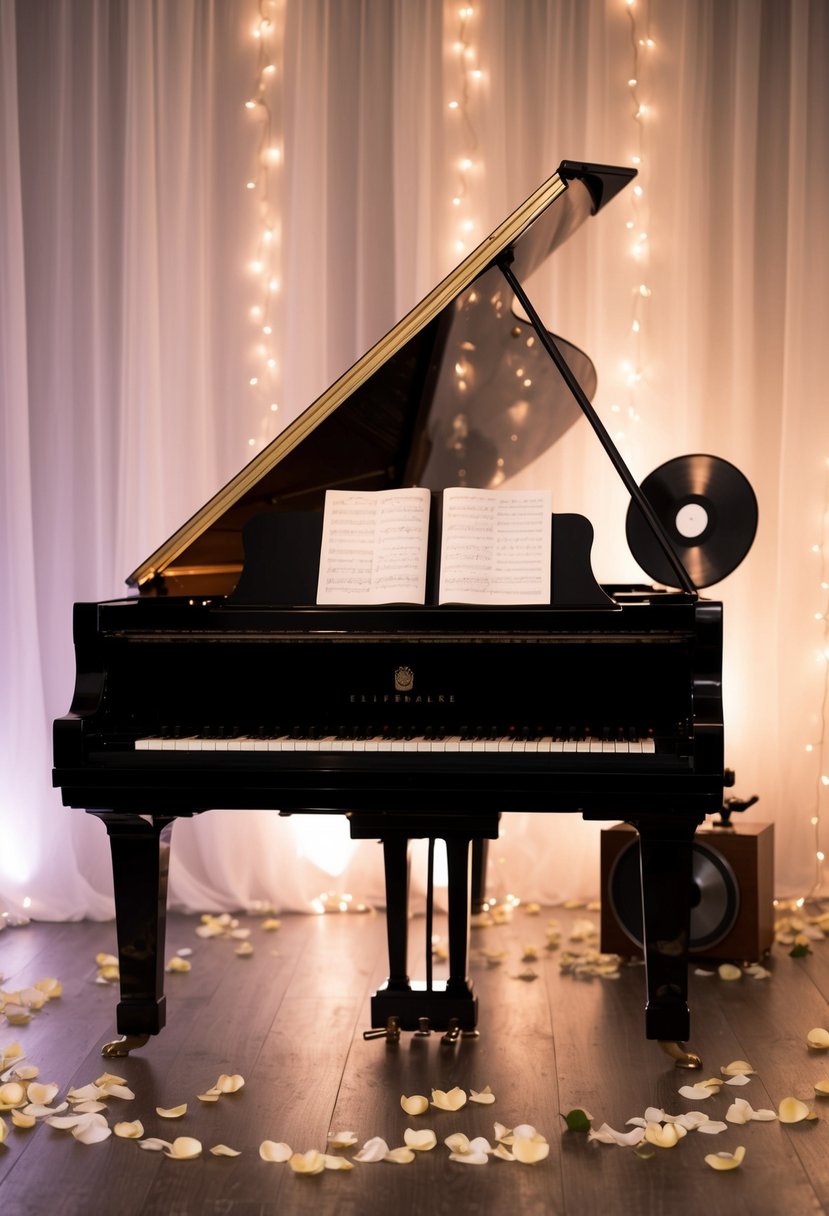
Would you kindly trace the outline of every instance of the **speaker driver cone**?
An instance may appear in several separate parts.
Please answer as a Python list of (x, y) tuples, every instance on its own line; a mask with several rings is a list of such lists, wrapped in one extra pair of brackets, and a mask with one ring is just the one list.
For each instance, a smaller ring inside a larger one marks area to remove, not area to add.
[[(703, 953), (727, 937), (737, 923), (740, 907), (739, 884), (730, 863), (722, 854), (702, 843), (696, 842), (692, 845), (692, 880), (689, 948), (692, 953)], [(607, 893), (613, 913), (625, 933), (638, 948), (643, 947), (643, 933), (638, 840), (634, 839), (621, 850), (615, 859), (610, 874)]]

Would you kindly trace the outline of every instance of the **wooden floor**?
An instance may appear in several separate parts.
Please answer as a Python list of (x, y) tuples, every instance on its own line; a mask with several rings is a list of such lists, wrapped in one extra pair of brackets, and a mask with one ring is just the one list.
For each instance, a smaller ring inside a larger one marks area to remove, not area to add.
[[(811, 1052), (804, 1041), (810, 1028), (829, 1025), (829, 941), (802, 960), (775, 946), (769, 980), (726, 982), (716, 976), (691, 975), (692, 1044), (704, 1056), (703, 1074), (682, 1073), (644, 1037), (642, 966), (626, 966), (618, 980), (578, 979), (559, 970), (569, 926), (586, 912), (544, 911), (534, 918), (518, 908), (509, 924), (473, 931), (474, 977), (481, 1004), (480, 1037), (451, 1046), (405, 1034), (397, 1046), (364, 1039), (371, 992), (384, 977), (384, 920), (382, 914), (283, 917), (280, 930), (268, 934), (256, 918), (243, 918), (255, 950), (241, 959), (232, 938), (201, 940), (194, 932), (199, 918), (171, 917), (167, 955), (192, 947), (191, 972), (167, 975), (168, 1026), (143, 1049), (108, 1066), (126, 1079), (136, 1099), (108, 1102), (108, 1121), (141, 1119), (148, 1137), (196, 1136), (205, 1148), (199, 1160), (176, 1161), (117, 1137), (87, 1147), (41, 1122), (32, 1131), (13, 1128), (6, 1112), (6, 1142), (0, 1146), (0, 1210), (10, 1216), (102, 1212), (126, 1216), (269, 1216), (278, 1212), (371, 1216), (389, 1213), (564, 1213), (571, 1216), (614, 1213), (829, 1213), (829, 1099), (814, 1099), (813, 1082), (829, 1076), (829, 1053)], [(0, 933), (0, 988), (17, 989), (50, 975), (61, 979), (64, 993), (22, 1026), (0, 1025), (0, 1049), (17, 1039), (44, 1082), (57, 1081), (61, 1090), (93, 1081), (106, 1069), (98, 1051), (114, 1030), (115, 989), (96, 983), (95, 954), (115, 949), (113, 924), (33, 924)], [(810, 1123), (753, 1122), (710, 1137), (691, 1131), (674, 1149), (656, 1149), (650, 1158), (564, 1130), (560, 1114), (578, 1106), (617, 1129), (652, 1105), (675, 1113), (695, 1107), (720, 1120), (735, 1096), (774, 1111), (786, 1095), (808, 1100), (821, 1117)], [(259, 1158), (262, 1140), (285, 1141), (298, 1151), (325, 1148), (329, 1133), (353, 1129), (361, 1144), (374, 1135), (400, 1146), (406, 1126), (434, 1129), (439, 1145), (407, 1166), (381, 1162), (307, 1177)], [(509, 1127), (530, 1122), (550, 1140), (549, 1158), (533, 1167), (491, 1159), (485, 1167), (451, 1162), (442, 1140), (455, 1130), (492, 1139), (495, 1120)], [(495, 1104), (406, 1117), (399, 1096), (456, 1087), (493, 1088)], [(747, 1085), (696, 1103), (678, 1096), (679, 1087), (741, 1057), (751, 1062), (759, 1074)], [(223, 1073), (242, 1074), (245, 1088), (208, 1106), (196, 1098)], [(747, 1151), (739, 1170), (714, 1172), (704, 1156), (740, 1146)], [(541, 947), (534, 982), (516, 978), (527, 966), (520, 957), (527, 944)], [(544, 950), (546, 923), (553, 915), (564, 928), (558, 951)], [(155, 1110), (187, 1102), (187, 1114), (175, 1123), (158, 1118)], [(207, 1150), (220, 1142), (241, 1151), (239, 1157), (212, 1157)], [(501, 964), (488, 967), (480, 951), (507, 952)], [(413, 935), (420, 939), (423, 921), (413, 921)]]

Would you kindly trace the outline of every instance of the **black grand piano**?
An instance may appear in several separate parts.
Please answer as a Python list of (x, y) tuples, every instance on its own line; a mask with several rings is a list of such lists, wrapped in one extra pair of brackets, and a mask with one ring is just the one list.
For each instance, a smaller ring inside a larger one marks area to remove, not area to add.
[[(676, 1045), (688, 1039), (687, 960), (693, 836), (702, 819), (722, 806), (721, 604), (701, 599), (657, 515), (625, 466), (590, 402), (596, 378), (587, 356), (545, 329), (525, 289), (526, 280), (583, 221), (606, 205), (635, 174), (626, 168), (566, 162), (418, 305), (129, 577), (130, 598), (75, 606), (76, 689), (70, 712), (54, 724), (54, 778), (65, 803), (101, 818), (111, 838), (121, 982), (117, 1039), (104, 1053), (124, 1054), (165, 1025), (164, 950), (167, 863), (174, 820), (217, 807), (346, 814), (354, 837), (381, 840), (385, 862), (390, 976), (372, 1000), (372, 1026), (475, 1028), (478, 1004), (467, 973), (472, 859), (498, 832), (499, 815), (508, 811), (577, 812), (589, 819), (625, 819), (639, 830), (647, 991), (646, 1036)], [(598, 586), (590, 566), (591, 525), (581, 515), (552, 516), (551, 603), (531, 606), (391, 605), (376, 607), (316, 605), (316, 583), (325, 490), (499, 486), (583, 417), (592, 426), (672, 570), (669, 588)], [(446, 981), (411, 981), (407, 961), (409, 840), (445, 840), (449, 874), (449, 975)], [(694, 1060), (677, 1047), (671, 1053), (691, 1067)]]

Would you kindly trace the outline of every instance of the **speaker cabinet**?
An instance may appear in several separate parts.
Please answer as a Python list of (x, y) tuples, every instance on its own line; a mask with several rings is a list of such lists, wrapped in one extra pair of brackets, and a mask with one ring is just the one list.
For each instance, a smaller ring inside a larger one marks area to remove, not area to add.
[[(695, 958), (747, 961), (757, 960), (770, 950), (774, 936), (773, 825), (748, 822), (727, 828), (700, 827), (695, 835), (692, 850), (692, 898), (689, 953)], [(643, 941), (638, 837), (634, 827), (620, 823), (601, 831), (601, 898), (600, 943), (602, 952), (626, 955), (641, 953)]]

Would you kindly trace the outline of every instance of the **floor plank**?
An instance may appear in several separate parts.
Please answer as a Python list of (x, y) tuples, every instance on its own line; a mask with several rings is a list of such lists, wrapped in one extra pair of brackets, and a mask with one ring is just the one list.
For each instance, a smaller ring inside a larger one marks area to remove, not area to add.
[[(704, 1056), (704, 1077), (736, 1058), (748, 1059), (758, 1071), (750, 1084), (696, 1103), (679, 1097), (678, 1088), (699, 1075), (681, 1073), (644, 1035), (644, 974), (641, 965), (623, 966), (619, 979), (576, 979), (558, 966), (572, 925), (586, 913), (557, 910), (534, 917), (518, 908), (508, 923), (472, 932), (473, 975), (480, 1003), (479, 1036), (447, 1047), (437, 1032), (424, 1040), (405, 1033), (397, 1045), (365, 1040), (371, 993), (385, 976), (385, 928), (383, 915), (287, 916), (278, 931), (268, 935), (257, 918), (241, 918), (255, 950), (248, 958), (237, 957), (232, 937), (204, 941), (195, 935), (198, 917), (170, 917), (167, 958), (183, 947), (192, 949), (190, 974), (167, 976), (168, 1025), (148, 1046), (110, 1068), (125, 1077), (137, 1096), (133, 1102), (109, 1102), (108, 1121), (140, 1118), (148, 1135), (198, 1137), (205, 1149), (198, 1161), (176, 1162), (114, 1137), (99, 1145), (81, 1146), (68, 1133), (40, 1125), (29, 1132), (10, 1129), (0, 1154), (3, 1211), (41, 1216), (45, 1208), (59, 1216), (104, 1208), (124, 1216), (266, 1216), (288, 1210), (295, 1216), (371, 1216), (382, 1213), (563, 1213), (567, 1216), (695, 1211), (702, 1206), (713, 1216), (732, 1211), (817, 1213), (829, 1211), (829, 1102), (813, 1099), (814, 1081), (829, 1074), (829, 1053), (813, 1053), (804, 1042), (808, 1029), (829, 1023), (829, 942), (801, 960), (775, 947), (769, 980), (725, 982), (717, 974), (691, 975), (692, 1044)], [(0, 1047), (18, 1038), (43, 1079), (66, 1086), (90, 1082), (106, 1069), (99, 1047), (113, 1034), (116, 990), (96, 984), (95, 954), (115, 949), (111, 923), (21, 926), (0, 937), (0, 967), (6, 989), (56, 974), (65, 991), (22, 1027), (0, 1026)], [(821, 1118), (795, 1127), (755, 1122), (710, 1138), (693, 1131), (672, 1150), (656, 1149), (650, 1160), (565, 1130), (560, 1114), (578, 1105), (617, 1128), (652, 1104), (675, 1114), (692, 1106), (721, 1119), (735, 1095), (772, 1109), (788, 1094), (810, 1100)], [(325, 1147), (329, 1131), (353, 1130), (361, 1143), (375, 1134), (398, 1146), (406, 1127), (434, 1129), (439, 1146), (408, 1165), (358, 1164), (350, 1171), (302, 1177), (258, 1157), (261, 1140), (287, 1141), (296, 1151)], [(548, 1159), (531, 1168), (492, 1159), (485, 1168), (452, 1163), (442, 1142), (452, 1130), (494, 1139), (495, 1123), (532, 1122), (551, 1144)], [(408, 1118), (400, 1108), (400, 1095), (454, 1087), (494, 1090), (496, 1103)], [(243, 1074), (245, 1087), (206, 1106), (196, 1097), (223, 1072)], [(727, 1174), (709, 1170), (703, 1156), (740, 1145), (748, 1150), (743, 1167)], [(423, 918), (412, 921), (411, 972), (424, 974)], [(187, 1115), (174, 1123), (161, 1121), (154, 1108), (187, 1101)], [(561, 922), (559, 949), (545, 949), (549, 915)], [(211, 1158), (207, 1149), (221, 1141), (240, 1151), (239, 1158)], [(436, 917), (435, 934), (444, 942), (446, 925)], [(528, 945), (538, 954), (530, 964), (522, 958)], [(538, 978), (518, 979), (530, 966)]]

